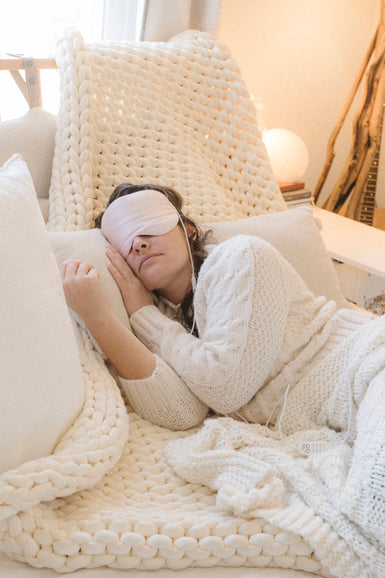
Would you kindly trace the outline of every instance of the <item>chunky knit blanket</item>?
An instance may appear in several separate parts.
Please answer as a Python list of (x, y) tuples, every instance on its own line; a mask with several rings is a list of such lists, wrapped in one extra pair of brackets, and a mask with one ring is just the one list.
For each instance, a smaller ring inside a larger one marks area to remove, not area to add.
[(26, 562), (33, 566), (51, 568), (60, 573), (68, 573), (79, 569), (106, 566), (118, 569), (153, 569), (168, 568), (180, 570), (190, 566), (280, 566), (327, 574), (312, 548), (301, 536), (261, 518), (236, 516), (217, 506), (215, 492), (204, 485), (186, 482), (174, 472), (166, 460), (164, 451), (168, 443), (188, 436), (195, 431), (174, 432), (151, 424), (127, 409), (118, 387), (92, 343), (87, 332), (76, 326), (78, 341), (86, 391), (86, 399), (82, 412), (57, 447), (51, 456), (34, 460), (0, 476), (0, 549), (13, 559)]
[[(78, 569), (108, 566), (119, 569), (181, 569), (191, 566), (273, 566), (306, 570), (327, 577), (331, 575), (341, 578), (382, 578), (385, 574), (384, 542), (385, 414), (385, 317), (381, 317), (366, 326), (345, 342), (296, 387), (288, 397), (280, 434), (265, 427), (223, 418), (209, 419), (201, 429), (175, 432), (150, 424), (125, 407), (119, 388), (84, 330), (76, 328), (86, 391), (86, 400), (81, 414), (50, 456), (32, 461), (0, 476), (0, 548), (11, 558), (64, 573)], [(322, 445), (322, 453), (306, 455), (312, 441)]]
[(49, 228), (56, 231), (91, 228), (95, 217), (104, 207), (114, 188), (122, 182), (163, 184), (173, 187), (184, 196), (186, 213), (200, 223), (234, 219), (284, 209), (285, 205), (274, 177), (256, 121), (255, 109), (242, 81), (238, 69), (224, 46), (208, 34), (188, 31), (177, 36), (170, 42), (118, 43), (86, 45), (78, 32), (73, 29), (59, 41), (57, 60), (61, 76), (61, 101), (51, 184)]

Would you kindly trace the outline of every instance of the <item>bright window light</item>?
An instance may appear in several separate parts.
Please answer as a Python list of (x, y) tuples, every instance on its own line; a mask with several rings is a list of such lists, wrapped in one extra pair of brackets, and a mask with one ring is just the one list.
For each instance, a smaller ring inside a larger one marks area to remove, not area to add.
[[(32, 0), (13, 0), (8, 3), (3, 15), (0, 19), (0, 54), (3, 56), (7, 54), (19, 54), (36, 58), (54, 57), (55, 37), (69, 27), (77, 27), (87, 42), (94, 42), (101, 38), (103, 11), (103, 0)], [(2, 121), (20, 116), (28, 110), (28, 106), (25, 100), (8, 71), (0, 71), (0, 112)], [(41, 70), (43, 107), (53, 113), (57, 113), (59, 102), (59, 76), (57, 71)]]

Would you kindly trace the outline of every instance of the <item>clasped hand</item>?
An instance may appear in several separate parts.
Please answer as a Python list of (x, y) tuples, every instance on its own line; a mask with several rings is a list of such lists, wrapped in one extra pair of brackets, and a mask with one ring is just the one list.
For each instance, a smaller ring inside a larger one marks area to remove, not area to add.
[(95, 268), (84, 262), (77, 260), (68, 260), (59, 265), (60, 272), (67, 305), (86, 322), (97, 312), (101, 312), (105, 309), (106, 305), (105, 293), (101, 284), (99, 275)]
[[(86, 324), (89, 319), (110, 309), (109, 301), (101, 282), (99, 274), (93, 266), (78, 260), (68, 260), (59, 266), (67, 305), (84, 320)], [(119, 288), (126, 309), (129, 316), (142, 307), (153, 303), (152, 295), (143, 285), (120, 254), (112, 247), (108, 245), (106, 253), (110, 261), (107, 267)]]

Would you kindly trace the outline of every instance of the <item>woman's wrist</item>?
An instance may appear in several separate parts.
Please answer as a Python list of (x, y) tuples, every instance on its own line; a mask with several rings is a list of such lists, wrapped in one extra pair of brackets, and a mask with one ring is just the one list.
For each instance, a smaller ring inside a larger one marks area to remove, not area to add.
[(153, 305), (154, 303), (153, 299), (151, 295), (140, 295), (134, 300), (131, 295), (131, 301), (124, 299), (124, 303), (128, 316), (130, 317), (140, 309), (149, 305)]
[(86, 324), (90, 332), (95, 339), (98, 343), (106, 337), (116, 326), (120, 324), (120, 320), (119, 320), (112, 311), (101, 315), (96, 315), (91, 318)]
[(106, 356), (118, 372), (119, 376), (125, 379), (144, 379), (149, 377), (154, 370), (156, 363), (155, 357), (151, 352), (118, 318), (112, 311), (100, 316), (93, 317), (87, 325), (89, 331)]

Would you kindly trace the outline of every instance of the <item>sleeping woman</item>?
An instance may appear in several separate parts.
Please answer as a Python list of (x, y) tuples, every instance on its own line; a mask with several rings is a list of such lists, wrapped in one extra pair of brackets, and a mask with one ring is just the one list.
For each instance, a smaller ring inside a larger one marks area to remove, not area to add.
[(115, 189), (104, 212), (95, 220), (108, 242), (109, 270), (118, 286), (134, 332), (120, 323), (112, 311), (96, 270), (85, 262), (67, 260), (60, 268), (67, 303), (83, 320), (96, 341), (119, 375), (122, 387), (133, 409), (144, 418), (156, 424), (177, 430), (199, 425), (210, 410), (221, 415), (232, 415), (254, 423), (274, 423), (280, 411), (280, 405), (289, 385), (292, 391), (299, 380), (342, 341), (373, 318), (370, 313), (347, 309), (337, 309), (334, 301), (314, 296), (288, 262), (268, 243), (257, 237), (245, 235), (236, 236), (216, 246), (210, 246), (198, 226), (182, 212), (182, 199), (173, 189), (154, 185), (122, 185)]

